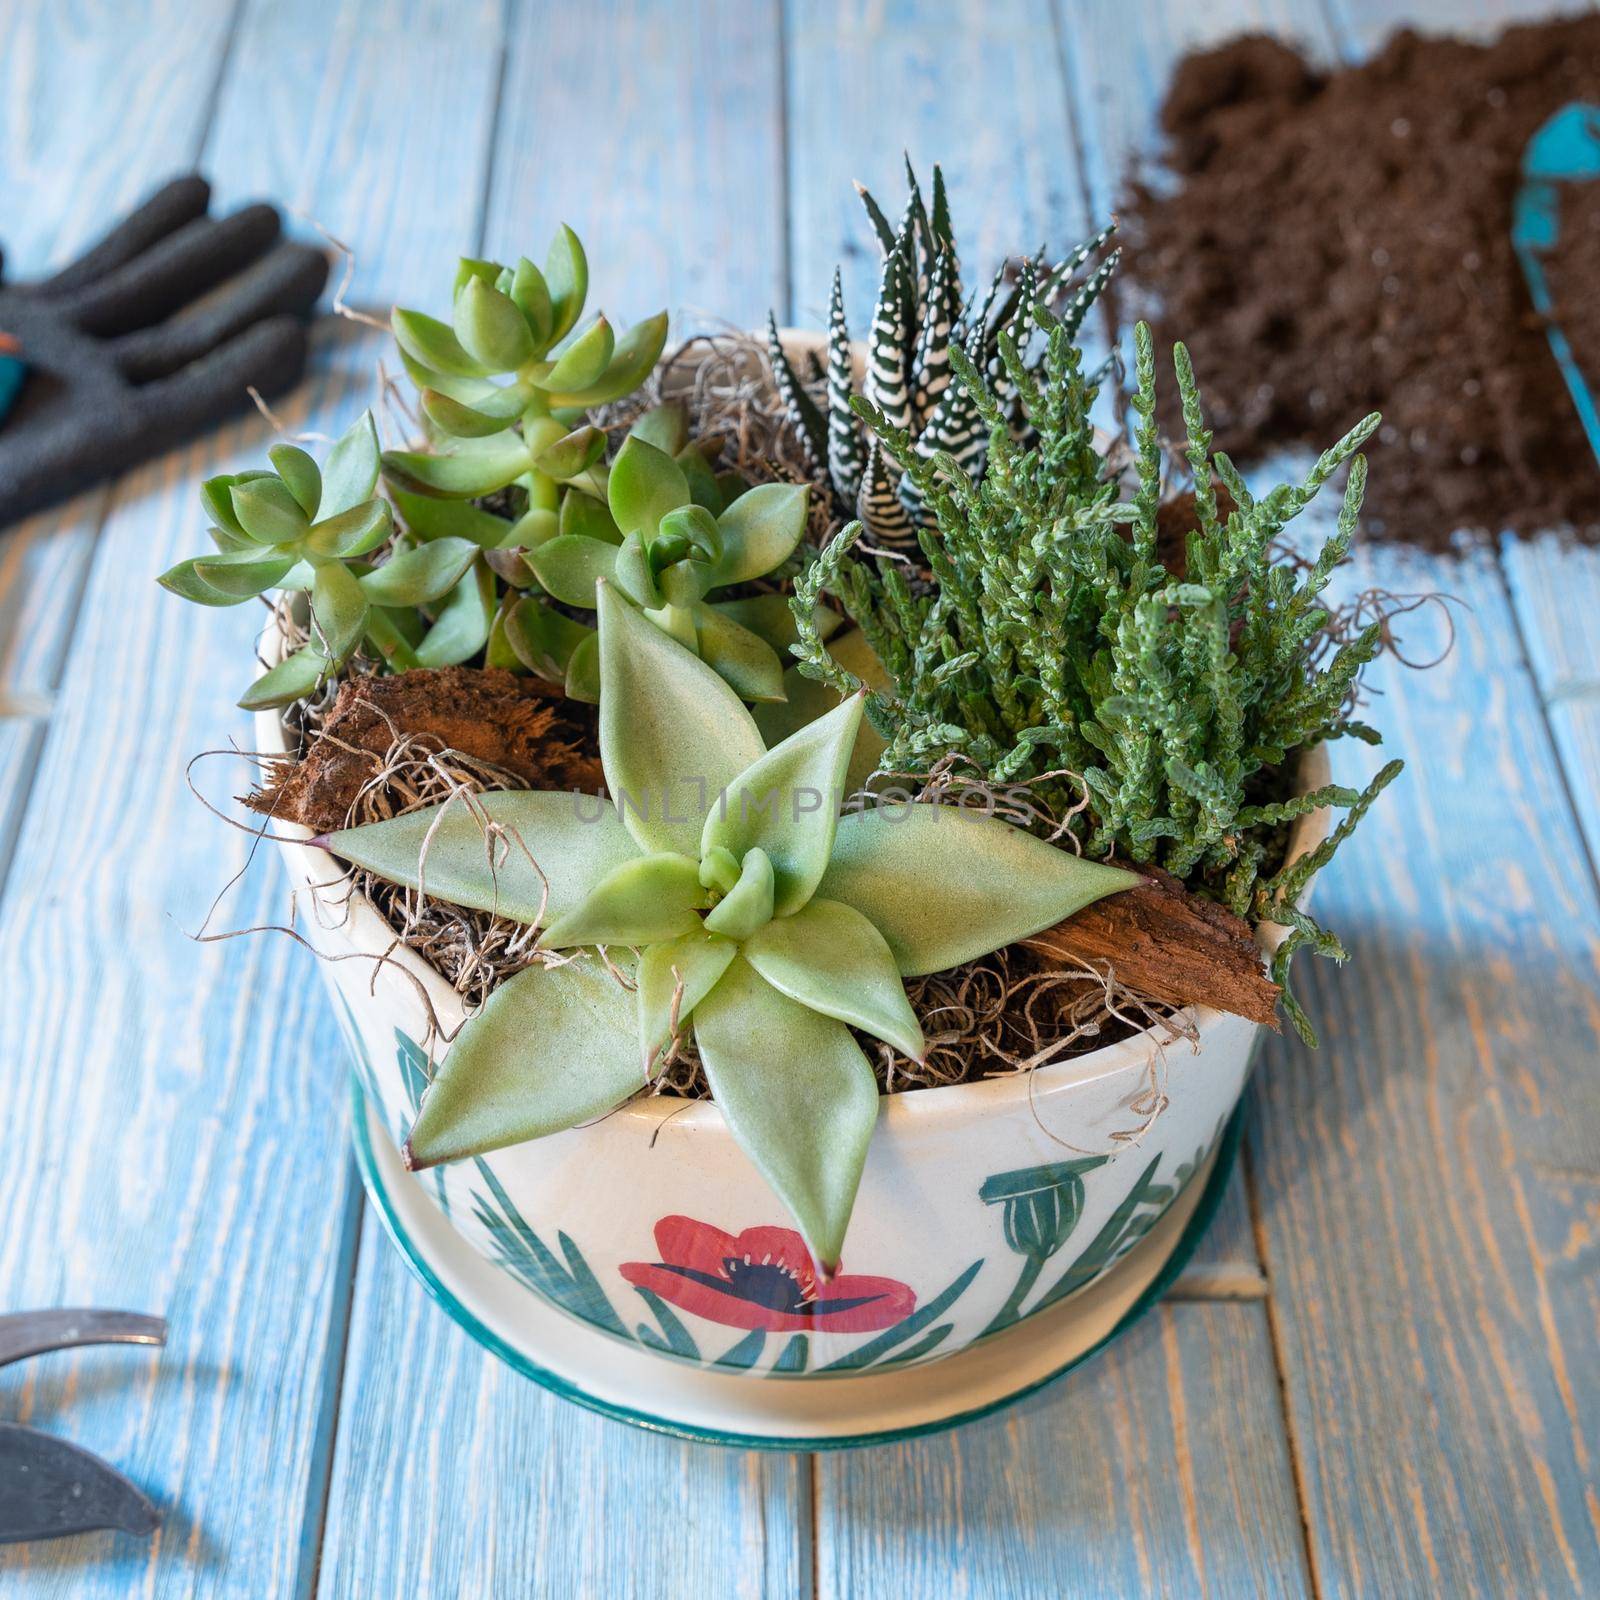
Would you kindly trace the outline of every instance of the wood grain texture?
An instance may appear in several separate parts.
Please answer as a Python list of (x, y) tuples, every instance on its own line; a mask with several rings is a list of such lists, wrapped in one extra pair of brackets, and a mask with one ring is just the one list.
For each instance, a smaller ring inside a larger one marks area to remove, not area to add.
[(1092, 231), (1091, 211), (1080, 183), (1056, 31), (1048, 9), (1030, 0), (828, 0), (796, 0), (786, 8), (792, 323), (824, 327), (834, 267), (843, 266), (847, 317), (859, 337), (869, 325), (880, 253), (852, 184), (859, 180), (873, 192), (892, 220), (898, 220), (905, 198), (904, 156), (908, 154), (926, 192), (935, 162), (943, 166), (966, 286), (983, 283), (1006, 256), (1045, 245), (1062, 254)]
[[(156, 590), (152, 574), (205, 544), (193, 488), (200, 475), (259, 460), (269, 433), (253, 421), (138, 472), (123, 486), (103, 532), (0, 911), (0, 1101), (6, 1108), (5, 1160), (0, 1166), (0, 1277), (6, 1305), (103, 1304), (164, 1313), (172, 1339), (160, 1356), (118, 1351), (52, 1357), (5, 1374), (6, 1412), (60, 1432), (122, 1466), (166, 1510), (166, 1525), (151, 1545), (99, 1536), (0, 1551), (0, 1589), (9, 1597), (306, 1593), (310, 1575), (301, 1529), (316, 1527), (326, 1466), (329, 1352), (340, 1349), (357, 1196), (344, 1143), (344, 1053), (307, 959), (289, 940), (266, 934), (216, 945), (191, 942), (213, 895), (244, 862), (248, 840), (208, 816), (183, 785), (188, 756), (250, 735), (228, 692), (248, 680), (255, 608), (217, 611), (185, 606)], [(343, 414), (370, 367), (343, 342), (350, 369), (319, 378), (285, 408), (292, 419)], [(232, 900), (222, 926), (245, 926), (282, 917), (287, 893), (266, 858)], [(210, 778), (222, 796), (244, 776), (237, 765)]]
[(483, 179), (498, 89), (503, 26), (501, 0), (397, 0), (384, 4), (329, 6), (319, 0), (245, 0), (204, 159), (222, 204), (268, 197), (295, 214), (290, 227), (313, 243), (321, 243), (307, 218), (350, 245), (356, 256), (348, 302), (385, 313), (394, 302), (437, 308), (447, 305), (457, 257), (474, 251), (481, 225)]
[(817, 1595), (823, 1600), (872, 1595), (961, 1596), (965, 1600), (1074, 1600), (1077, 1596), (1282, 1596), (1308, 1593), (1299, 1520), (1277, 1409), (1270, 1345), (1263, 1305), (1163, 1304), (1085, 1368), (1016, 1408), (946, 1435), (868, 1451), (818, 1458)]
[(118, 215), (171, 175), (194, 167), (209, 116), (234, 11), (234, 0), (64, 0), (58, 4), (12, 4), (0, 9), (0, 191), (8, 277), (37, 276), (88, 244)]
[(609, 0), (605, 5), (517, 7), (511, 21), (501, 111), (495, 140), (484, 250), (499, 260), (527, 254), (541, 264), (554, 227), (564, 219), (584, 239), (591, 267), (590, 311), (603, 308), (618, 326), (667, 308), (678, 334), (709, 326), (757, 327), (783, 298), (783, 183), (778, 19), (774, 0)]
[(370, 1212), (363, 1237), (319, 1591), (320, 1600), (383, 1600), (421, 1595), (434, 1600), (516, 1600), (535, 1595), (607, 1596), (622, 1600), (671, 1600), (700, 1593), (777, 1600), (810, 1592), (806, 1459), (691, 1446), (601, 1418), (546, 1393), (483, 1351), (424, 1295)]
[(1534, 541), (1506, 541), (1501, 555), (1522, 637), (1592, 861), (1600, 860), (1600, 621), (1600, 549), (1574, 549), (1554, 535)]

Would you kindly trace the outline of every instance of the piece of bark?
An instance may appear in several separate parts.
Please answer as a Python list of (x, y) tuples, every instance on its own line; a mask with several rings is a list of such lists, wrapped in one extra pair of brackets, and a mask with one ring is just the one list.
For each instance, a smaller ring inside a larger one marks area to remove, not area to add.
[(1159, 869), (1140, 869), (1149, 874), (1143, 884), (1098, 900), (1065, 921), (1021, 942), (1029, 951), (1056, 960), (1078, 959), (1102, 971), (1109, 967), (1118, 983), (1141, 996), (1177, 1006), (1205, 1005), (1275, 1027), (1280, 988), (1267, 977), (1250, 925), (1221, 906), (1189, 893), (1177, 879)]
[(363, 676), (346, 681), (304, 758), (286, 760), (269, 773), (268, 781), (244, 801), (254, 810), (324, 832), (344, 827), (361, 788), (382, 770), (385, 755), (399, 736), (423, 736), (439, 750), (448, 748), (507, 771), (529, 788), (599, 792), (604, 786), (595, 730), (594, 708), (567, 699), (557, 687), (499, 669), (450, 668), (413, 670), (397, 676)]

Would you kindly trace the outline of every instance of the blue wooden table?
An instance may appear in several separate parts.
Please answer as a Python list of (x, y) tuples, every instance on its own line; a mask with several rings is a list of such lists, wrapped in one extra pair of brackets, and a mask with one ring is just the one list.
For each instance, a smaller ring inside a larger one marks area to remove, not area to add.
[[(1600, 1592), (1600, 897), (1600, 556), (1540, 539), (1444, 564), (1386, 549), (1362, 555), (1345, 582), (1459, 595), (1454, 654), (1428, 674), (1383, 667), (1377, 716), (1411, 766), (1319, 889), (1319, 909), (1356, 951), (1352, 967), (1306, 975), (1323, 1050), (1273, 1040), (1257, 1071), (1242, 1167), (1206, 1245), (1167, 1301), (1099, 1359), (1023, 1406), (954, 1434), (843, 1456), (742, 1456), (635, 1433), (555, 1400), (485, 1355), (424, 1297), (365, 1210), (348, 1151), (344, 1052), (310, 957), (280, 937), (193, 943), (214, 892), (244, 862), (243, 838), (205, 815), (183, 784), (187, 758), (250, 736), (228, 699), (250, 647), (251, 615), (178, 605), (151, 578), (203, 545), (197, 479), (262, 458), (270, 430), (250, 420), (0, 537), (0, 1308), (97, 1303), (165, 1312), (173, 1337), (160, 1357), (120, 1351), (53, 1357), (0, 1374), (0, 1415), (56, 1430), (119, 1463), (167, 1509), (153, 1544), (100, 1536), (0, 1552), (0, 1596), (474, 1596), (1592, 1595)], [(437, 303), (460, 252), (515, 256), (565, 218), (591, 243), (603, 306), (629, 320), (665, 300), (696, 322), (818, 321), (835, 260), (845, 262), (858, 323), (872, 278), (851, 179), (897, 194), (900, 153), (945, 164), (967, 259), (1083, 236), (1108, 211), (1129, 154), (1149, 147), (1165, 74), (1184, 49), (1254, 27), (1282, 32), (1328, 57), (1360, 55), (1405, 14), (1483, 32), (1545, 0), (1057, 0), (726, 0), (554, 4), (509, 0), (0, 0), (0, 228), (13, 272), (42, 270), (171, 171), (200, 164), (228, 200), (273, 195), (355, 246), (354, 304)], [(333, 431), (370, 398), (379, 338), (342, 323), (320, 335), (313, 379), (282, 408), (291, 426)], [(278, 920), (285, 891), (268, 860), (233, 895), (229, 926)], [(1407, 653), (1427, 656), (1445, 627), (1430, 611), (1410, 619)], [(1339, 751), (1343, 778), (1365, 771), (1361, 749)]]

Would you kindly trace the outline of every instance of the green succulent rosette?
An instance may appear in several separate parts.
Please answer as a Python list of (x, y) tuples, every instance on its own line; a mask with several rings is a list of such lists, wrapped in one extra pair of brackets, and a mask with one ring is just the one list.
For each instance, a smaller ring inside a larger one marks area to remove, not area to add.
[(502, 984), (457, 1036), (424, 1098), (405, 1151), (414, 1169), (471, 1157), (588, 1122), (628, 1100), (650, 1081), (675, 1034), (691, 1032), (728, 1128), (789, 1211), (824, 1267), (837, 1263), (879, 1105), (874, 1072), (850, 1030), (858, 1029), (917, 1059), (926, 1047), (902, 980), (963, 963), (1039, 930), (1138, 880), (1132, 873), (1069, 855), (999, 820), (917, 802), (840, 814), (846, 774), (863, 711), (854, 695), (768, 750), (748, 709), (722, 677), (603, 580), (597, 585), (601, 751), (610, 799), (544, 791), (491, 794), (328, 835), (319, 844), (388, 880), (541, 927), (540, 949), (567, 958), (529, 967)]

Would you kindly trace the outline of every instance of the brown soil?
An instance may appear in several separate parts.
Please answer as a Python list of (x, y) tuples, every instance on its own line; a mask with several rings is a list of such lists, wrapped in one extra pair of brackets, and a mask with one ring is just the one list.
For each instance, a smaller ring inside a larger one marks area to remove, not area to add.
[[(1194, 358), (1220, 448), (1245, 461), (1283, 444), (1323, 448), (1370, 409), (1384, 411), (1367, 501), (1369, 533), (1445, 549), (1458, 529), (1488, 533), (1568, 527), (1587, 539), (1600, 537), (1600, 477), (1533, 311), (1508, 236), (1523, 146), (1550, 113), (1575, 97), (1600, 102), (1600, 14), (1512, 29), (1488, 46), (1400, 33), (1369, 63), (1324, 74), (1280, 42), (1252, 37), (1186, 59), (1175, 72), (1162, 112), (1167, 161), (1182, 185), (1165, 196), (1137, 183), (1124, 216), (1132, 309), (1153, 317), (1162, 346), (1181, 336)], [(1176, 433), (1182, 425), (1169, 382), (1164, 421)]]
[(419, 737), (500, 770), (530, 787), (600, 791), (603, 787), (594, 708), (566, 699), (559, 689), (499, 669), (453, 668), (411, 671), (399, 676), (362, 676), (344, 682), (305, 759), (289, 761), (246, 801), (253, 809), (324, 832), (346, 826), (361, 791), (384, 770), (390, 750), (400, 734)]
[[(1182, 579), (1187, 573), (1187, 543), (1189, 535), (1196, 530), (1195, 495), (1191, 488), (1165, 499), (1158, 508), (1156, 530), (1156, 554), (1161, 563), (1174, 577)], [(1232, 496), (1223, 484), (1216, 482), (1213, 486), (1219, 516), (1224, 522), (1238, 508)]]
[(1572, 346), (1579, 367), (1585, 375), (1592, 392), (1600, 393), (1600, 181), (1567, 186), (1562, 198), (1560, 239), (1557, 250), (1546, 260), (1546, 273), (1557, 320)]

